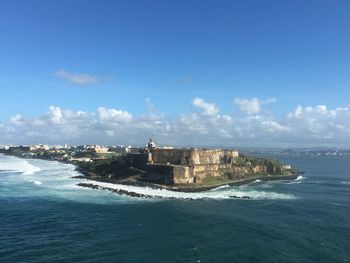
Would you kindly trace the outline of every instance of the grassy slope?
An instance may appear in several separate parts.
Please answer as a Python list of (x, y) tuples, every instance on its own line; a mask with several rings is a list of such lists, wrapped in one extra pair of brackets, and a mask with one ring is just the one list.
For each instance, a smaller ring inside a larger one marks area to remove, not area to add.
[(125, 156), (120, 156), (113, 159), (99, 160), (95, 160), (91, 162), (79, 162), (75, 164), (85, 172), (95, 174), (93, 175), (108, 177), (121, 179), (126, 178), (130, 176), (144, 173), (144, 171), (135, 168), (129, 165), (126, 160)]

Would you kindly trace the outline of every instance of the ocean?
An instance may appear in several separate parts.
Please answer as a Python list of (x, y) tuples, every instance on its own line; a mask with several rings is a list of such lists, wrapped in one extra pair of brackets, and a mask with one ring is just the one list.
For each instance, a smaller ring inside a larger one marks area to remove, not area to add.
[[(147, 188), (115, 185), (116, 188), (131, 190), (141, 193), (155, 194), (164, 198), (145, 199), (117, 195), (108, 191), (76, 187), (77, 182), (87, 182), (82, 179), (72, 179), (71, 177), (78, 174), (72, 165), (50, 161), (26, 159), (0, 155), (0, 262), (179, 262), (350, 262), (350, 157), (337, 157), (339, 158), (274, 156), (300, 170), (306, 172), (295, 181), (254, 182), (248, 185), (232, 187), (224, 187), (201, 193), (180, 193), (163, 190), (154, 190)], [(252, 199), (233, 199), (229, 196), (248, 196)]]

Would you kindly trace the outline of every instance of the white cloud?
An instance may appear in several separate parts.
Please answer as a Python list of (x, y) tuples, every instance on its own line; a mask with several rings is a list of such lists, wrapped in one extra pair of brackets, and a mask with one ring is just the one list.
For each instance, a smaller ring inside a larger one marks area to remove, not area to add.
[(230, 123), (233, 119), (231, 116), (227, 115), (222, 115), (221, 118), (228, 123)]
[(248, 115), (244, 114), (232, 116), (227, 114), (218, 114), (218, 107), (213, 103), (209, 103), (197, 99), (195, 104), (203, 106), (203, 113), (187, 112), (174, 117), (170, 117), (163, 113), (146, 112), (137, 116), (133, 115), (127, 111), (119, 109), (100, 107), (94, 112), (73, 111), (50, 105), (48, 112), (36, 117), (28, 118), (19, 114), (11, 117), (8, 123), (3, 123), (0, 132), (0, 144), (7, 143), (60, 143), (67, 142), (71, 143), (132, 144), (142, 145), (150, 136), (162, 144), (169, 144), (185, 146), (225, 146), (229, 147), (240, 146), (281, 146), (286, 147), (334, 145), (350, 147), (350, 106), (334, 108), (330, 109), (324, 105), (310, 106), (297, 106), (295, 110), (281, 117), (276, 117), (271, 114), (265, 114), (261, 112), (257, 115)]
[(260, 113), (261, 107), (261, 106), (260, 102), (258, 98), (246, 99), (236, 98), (234, 101), (235, 104), (238, 105), (240, 110), (249, 114), (256, 114)]
[(50, 119), (53, 124), (57, 124), (61, 123), (63, 119), (63, 115), (61, 110), (60, 107), (55, 106), (51, 106), (49, 107), (49, 111), (48, 113), (50, 117)]
[(22, 120), (23, 120), (21, 115), (19, 114), (17, 114), (15, 115), (10, 118), (10, 122), (15, 125), (18, 126), (16, 125), (20, 125), (22, 124)]
[(234, 101), (235, 104), (239, 107), (240, 111), (244, 112), (250, 115), (259, 114), (261, 111), (261, 106), (264, 104), (268, 104), (276, 102), (276, 99), (274, 98), (270, 98), (265, 100), (261, 100), (257, 98), (246, 99), (240, 98), (236, 98)]
[(199, 108), (203, 109), (203, 113), (201, 114), (208, 116), (214, 116), (218, 114), (219, 112), (219, 108), (215, 105), (217, 104), (205, 102), (203, 99), (196, 97), (192, 102), (193, 105)]
[(82, 74), (69, 72), (65, 70), (57, 70), (53, 75), (56, 77), (64, 79), (75, 85), (82, 86), (92, 85), (97, 83), (98, 82), (98, 78), (95, 76), (88, 74)]
[(146, 106), (147, 111), (152, 112), (154, 111), (154, 105), (151, 100), (150, 98), (146, 98), (145, 100)]
[(287, 115), (286, 122), (292, 129), (292, 136), (291, 140), (325, 143), (326, 142), (330, 144), (337, 144), (342, 147), (349, 147), (350, 129), (350, 107), (340, 107), (333, 109), (329, 109), (324, 105), (317, 105), (316, 107), (308, 106), (307, 107), (297, 106), (295, 110)]
[(287, 115), (289, 119), (290, 118), (307, 118), (314, 117), (312, 118), (318, 117), (316, 118), (325, 117), (334, 117), (338, 114), (339, 114), (350, 111), (348, 107), (342, 108), (337, 108), (333, 110), (328, 110), (326, 105), (317, 105), (316, 107), (308, 106), (304, 108), (301, 105), (297, 106), (295, 110)]
[(300, 118), (302, 116), (303, 110), (302, 106), (298, 105), (294, 111), (294, 112), (288, 114), (289, 119), (290, 118), (294, 117), (296, 118)]
[(266, 130), (267, 131), (271, 133), (286, 132), (290, 131), (290, 128), (286, 126), (282, 125), (279, 123), (273, 120), (265, 120), (261, 122), (261, 124)]
[(98, 116), (101, 121), (114, 122), (120, 122), (127, 123), (131, 121), (132, 120), (132, 116), (129, 112), (115, 109), (108, 109), (103, 107), (99, 107), (97, 110)]

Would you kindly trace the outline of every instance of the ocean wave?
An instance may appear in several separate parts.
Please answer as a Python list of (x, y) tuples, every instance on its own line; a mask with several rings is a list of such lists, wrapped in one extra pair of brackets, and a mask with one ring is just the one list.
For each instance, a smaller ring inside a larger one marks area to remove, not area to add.
[(210, 190), (211, 191), (216, 191), (228, 188), (230, 188), (230, 186), (228, 185), (221, 185), (223, 186), (219, 186), (215, 188)]
[(258, 183), (262, 181), (258, 179), (252, 182), (253, 183)]
[(350, 205), (349, 204), (339, 203), (325, 203), (327, 204), (335, 206), (344, 206), (349, 207)]
[(305, 179), (305, 177), (300, 175), (294, 180), (296, 181), (300, 181), (304, 179)]
[(2, 158), (2, 161), (0, 165), (0, 170), (6, 170), (6, 172), (19, 172), (23, 174), (24, 175), (30, 175), (35, 173), (36, 172), (41, 171), (41, 168), (38, 167), (29, 163), (28, 161), (18, 158), (12, 157), (8, 157), (6, 158)]
[(280, 193), (263, 191), (259, 191), (253, 190), (242, 191), (234, 187), (226, 188), (220, 190), (214, 191), (196, 192), (192, 193), (180, 192), (163, 189), (157, 189), (149, 187), (130, 186), (126, 185), (115, 184), (100, 182), (93, 182), (93, 185), (102, 188), (115, 190), (135, 194), (142, 196), (158, 198), (173, 199), (230, 199), (234, 198), (243, 199), (253, 199), (257, 200), (268, 199), (295, 199), (295, 195)]
[[(303, 176), (299, 175), (295, 180), (288, 182), (285, 183), (290, 185), (291, 184), (298, 184), (302, 183), (302, 181), (306, 178)], [(308, 181), (309, 184), (311, 181)]]
[(258, 187), (266, 189), (273, 188), (273, 184), (271, 183), (266, 183), (262, 184)]
[(41, 168), (28, 164), (25, 168), (25, 170), (21, 170), (22, 174), (25, 175), (30, 175), (36, 173), (34, 172), (38, 172), (42, 170)]
[(350, 185), (350, 181), (341, 181), (341, 184), (348, 185)]
[(29, 182), (32, 183), (36, 185), (42, 185), (42, 182), (37, 180), (34, 180)]

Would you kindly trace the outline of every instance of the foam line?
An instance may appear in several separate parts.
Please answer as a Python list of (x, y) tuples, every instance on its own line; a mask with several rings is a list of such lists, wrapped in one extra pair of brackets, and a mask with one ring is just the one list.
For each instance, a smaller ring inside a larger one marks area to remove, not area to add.
[[(154, 197), (158, 198), (177, 199), (230, 199), (234, 198), (251, 199), (292, 199), (296, 198), (293, 195), (273, 192), (251, 190), (243, 191), (236, 187), (225, 188), (214, 191), (210, 191), (190, 193), (180, 192), (163, 189), (157, 189), (148, 187), (144, 187), (132, 186), (93, 181), (93, 185), (103, 188), (118, 190), (124, 192), (135, 193), (142, 196)], [(90, 183), (92, 181), (87, 181)]]
[(24, 175), (28, 175), (33, 174), (36, 172), (41, 171), (41, 168), (38, 167), (31, 164), (27, 161), (19, 158), (11, 157), (3, 158), (2, 157), (2, 161), (0, 165), (0, 170), (5, 170), (15, 172), (20, 172)]

